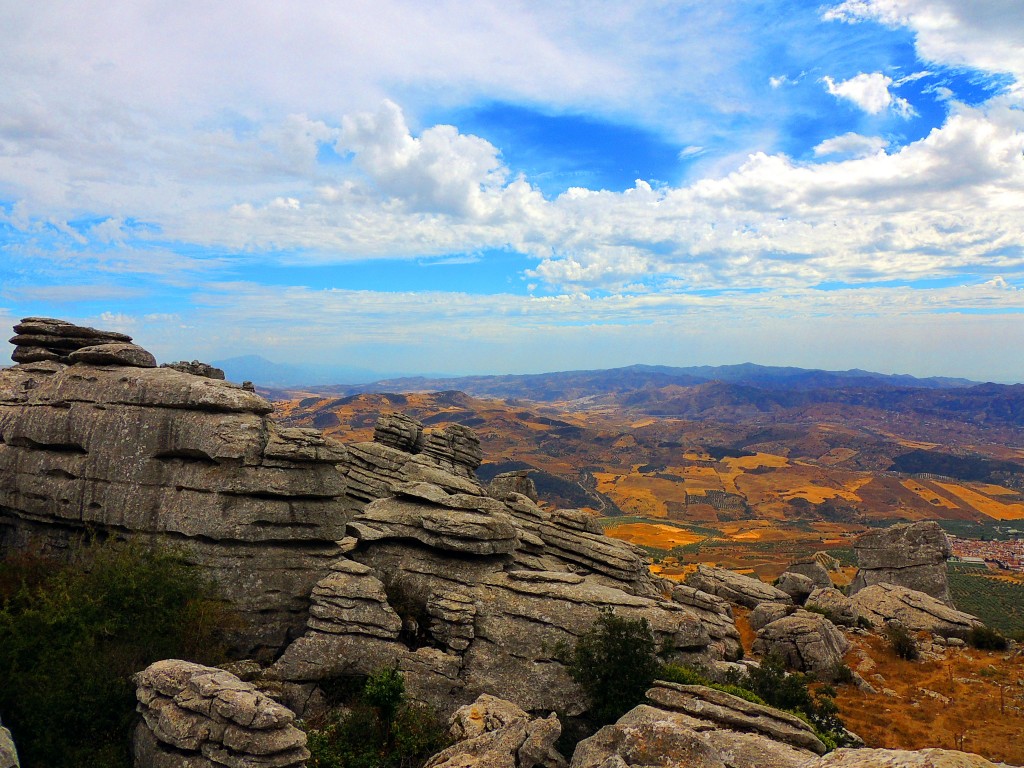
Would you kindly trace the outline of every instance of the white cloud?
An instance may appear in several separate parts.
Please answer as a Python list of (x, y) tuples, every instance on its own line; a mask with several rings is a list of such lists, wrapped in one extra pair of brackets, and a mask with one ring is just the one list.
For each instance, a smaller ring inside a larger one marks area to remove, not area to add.
[(914, 31), (918, 53), (924, 60), (954, 66), (968, 66), (989, 72), (1004, 72), (1013, 74), (1019, 87), (1024, 81), (1024, 4), (1013, 0), (899, 0), (847, 0), (825, 11), (823, 19), (850, 22), (871, 19), (889, 26), (906, 26)]
[(869, 114), (875, 115), (890, 109), (903, 118), (907, 118), (915, 114), (909, 102), (902, 98), (892, 96), (888, 87), (894, 83), (891, 78), (881, 73), (861, 73), (850, 79), (837, 83), (828, 75), (822, 79), (829, 93), (839, 98), (844, 98), (852, 102)]
[(876, 154), (886, 149), (888, 142), (885, 138), (876, 136), (865, 136), (851, 131), (840, 136), (831, 138), (820, 143), (813, 148), (814, 155), (818, 157), (836, 155), (858, 158)]

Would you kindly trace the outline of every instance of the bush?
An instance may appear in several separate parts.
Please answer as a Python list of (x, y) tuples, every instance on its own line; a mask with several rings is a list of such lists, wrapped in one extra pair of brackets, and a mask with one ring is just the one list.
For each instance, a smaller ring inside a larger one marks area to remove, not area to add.
[(611, 609), (603, 610), (592, 628), (579, 637), (568, 666), (570, 675), (583, 689), (590, 703), (590, 714), (598, 723), (605, 724), (613, 722), (641, 701), (660, 668), (657, 658), (655, 640), (645, 618), (633, 620), (617, 617)]
[(361, 694), (347, 712), (336, 711), (317, 727), (307, 727), (308, 745), (311, 755), (308, 764), (309, 768), (419, 768), (433, 755), (448, 745), (450, 741), (435, 713), (427, 707), (409, 702), (405, 699), (403, 678), (396, 668), (382, 668), (370, 675)]
[(227, 660), (219, 629), (229, 615), (221, 604), (212, 599), (212, 588), (175, 553), (137, 545), (111, 542), (73, 547), (70, 565), (35, 556), (8, 559), (0, 570), (0, 689), (0, 710), (17, 743), (23, 766), (128, 766), (128, 732), (135, 714), (135, 692), (129, 676), (161, 658), (180, 658), (215, 664)]
[(896, 622), (888, 622), (884, 628), (883, 633), (891, 648), (898, 657), (910, 661), (917, 660), (920, 656), (917, 641), (903, 625)]
[(966, 640), (972, 647), (983, 650), (1005, 651), (1008, 647), (1008, 640), (1001, 633), (994, 629), (984, 626), (976, 626), (971, 629)]
[(741, 678), (731, 679), (724, 682), (713, 681), (699, 670), (682, 665), (666, 664), (657, 675), (657, 679), (685, 685), (700, 685), (724, 692), (753, 703), (764, 705), (766, 702), (757, 694), (740, 684)]

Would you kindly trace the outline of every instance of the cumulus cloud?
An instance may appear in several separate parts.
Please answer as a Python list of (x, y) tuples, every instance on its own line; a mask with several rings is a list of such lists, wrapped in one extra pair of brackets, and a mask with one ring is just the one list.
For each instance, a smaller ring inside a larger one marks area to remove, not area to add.
[(818, 157), (836, 155), (851, 157), (862, 157), (875, 154), (884, 150), (888, 145), (888, 141), (882, 137), (874, 136), (866, 136), (852, 132), (848, 132), (842, 135), (825, 140), (814, 147), (813, 152)]
[(923, 60), (954, 66), (967, 66), (990, 72), (1007, 72), (1015, 76), (1019, 88), (1024, 81), (1024, 5), (1013, 0), (973, 0), (967, 3), (956, 0), (847, 0), (826, 10), (823, 19), (853, 23), (864, 20), (873, 20), (892, 27), (905, 26), (914, 31), (917, 50)]
[(905, 119), (915, 114), (913, 109), (907, 100), (891, 95), (889, 88), (894, 82), (891, 78), (881, 73), (861, 73), (850, 79), (838, 83), (832, 78), (826, 75), (822, 80), (829, 93), (836, 97), (849, 100), (869, 114), (875, 115), (889, 109)]

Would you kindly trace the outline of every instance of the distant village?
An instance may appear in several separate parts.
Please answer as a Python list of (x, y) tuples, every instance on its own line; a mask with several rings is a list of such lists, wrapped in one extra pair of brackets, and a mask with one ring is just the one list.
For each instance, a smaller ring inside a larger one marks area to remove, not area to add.
[(953, 553), (953, 562), (991, 566), (1004, 570), (1024, 572), (1024, 539), (1020, 538), (1021, 531), (1010, 531), (1019, 535), (1015, 539), (1002, 541), (987, 541), (959, 538), (953, 535), (948, 535)]

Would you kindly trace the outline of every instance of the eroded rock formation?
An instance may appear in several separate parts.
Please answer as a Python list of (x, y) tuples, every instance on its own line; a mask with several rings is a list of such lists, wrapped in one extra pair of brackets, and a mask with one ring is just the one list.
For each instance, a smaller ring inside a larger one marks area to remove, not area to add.
[(945, 603), (927, 594), (891, 584), (877, 584), (861, 590), (852, 598), (853, 608), (874, 626), (879, 627), (890, 621), (897, 621), (911, 631), (925, 631), (944, 637), (966, 638), (972, 628), (982, 624), (977, 617), (956, 610)]
[(946, 560), (951, 556), (951, 547), (944, 531), (935, 521), (926, 521), (910, 524), (898, 524), (886, 529), (872, 530), (860, 536), (854, 544), (859, 569), (850, 588), (851, 596), (866, 587), (878, 584), (891, 584), (924, 593), (952, 606), (947, 580)]

